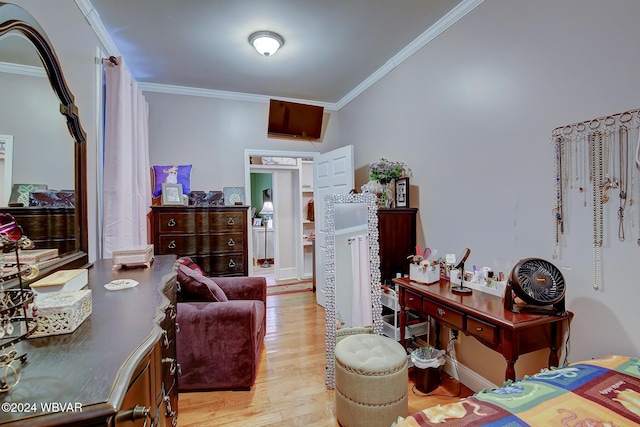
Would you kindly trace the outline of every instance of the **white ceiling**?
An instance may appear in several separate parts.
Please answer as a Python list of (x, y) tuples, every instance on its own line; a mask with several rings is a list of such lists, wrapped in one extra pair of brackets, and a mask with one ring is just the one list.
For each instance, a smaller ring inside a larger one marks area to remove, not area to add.
[[(483, 0), (162, 0), (77, 0), (100, 35), (100, 26), (112, 54), (124, 57), (128, 67), (143, 89), (163, 91), (199, 90), (222, 95), (246, 94), (332, 105), (339, 108), (469, 11)], [(269, 30), (281, 34), (285, 40), (283, 48), (268, 59), (257, 53), (248, 42), (248, 35), (259, 30)]]

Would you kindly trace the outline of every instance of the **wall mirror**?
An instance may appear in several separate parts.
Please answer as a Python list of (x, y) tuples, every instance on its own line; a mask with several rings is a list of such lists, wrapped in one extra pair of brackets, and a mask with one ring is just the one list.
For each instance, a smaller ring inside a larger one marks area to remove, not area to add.
[[(366, 326), (372, 326), (375, 334), (382, 334), (382, 315), (377, 206), (375, 195), (368, 193), (362, 194), (329, 194), (325, 196), (326, 257), (325, 262), (326, 298), (326, 385), (330, 390), (335, 387), (334, 352), (338, 323), (343, 328)], [(372, 325), (359, 324), (358, 305), (354, 303), (354, 295), (356, 302), (370, 300)], [(368, 295), (363, 295), (360, 285), (369, 280), (370, 286)], [(359, 260), (368, 259), (368, 267)], [(359, 239), (360, 247), (354, 247)], [(365, 268), (353, 268), (359, 264)], [(368, 251), (363, 255), (362, 250)]]
[[(0, 134), (12, 136), (14, 153), (3, 160), (12, 169), (10, 186), (3, 181), (1, 188), (12, 188), (11, 195), (3, 194), (0, 212), (12, 214), (27, 236), (33, 240), (37, 249), (58, 249), (59, 257), (41, 266), (41, 276), (57, 269), (85, 266), (88, 262), (87, 203), (86, 198), (86, 135), (80, 123), (74, 98), (67, 85), (60, 64), (53, 47), (41, 26), (27, 11), (16, 5), (0, 2), (0, 90), (11, 102), (0, 104)], [(38, 196), (30, 199), (27, 191)], [(19, 185), (21, 192), (13, 191)], [(23, 196), (18, 202), (17, 193)]]

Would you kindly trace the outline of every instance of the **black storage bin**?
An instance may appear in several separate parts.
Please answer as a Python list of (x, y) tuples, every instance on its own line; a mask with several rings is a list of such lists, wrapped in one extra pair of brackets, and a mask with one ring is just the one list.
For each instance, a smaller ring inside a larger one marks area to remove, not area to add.
[(414, 366), (415, 371), (414, 374), (414, 382), (417, 390), (423, 393), (430, 393), (441, 385), (441, 368), (428, 368), (422, 369)]

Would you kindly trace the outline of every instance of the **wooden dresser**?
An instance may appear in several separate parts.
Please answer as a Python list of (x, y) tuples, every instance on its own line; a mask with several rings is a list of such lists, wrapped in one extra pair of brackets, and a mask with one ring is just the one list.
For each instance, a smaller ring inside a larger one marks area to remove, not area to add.
[[(0, 425), (25, 426), (108, 426), (115, 427), (152, 425), (161, 427), (177, 425), (178, 386), (177, 379), (179, 368), (176, 358), (176, 285), (175, 258), (170, 256), (157, 256), (150, 268), (114, 271), (111, 260), (98, 260), (89, 270), (89, 287), (92, 291), (92, 314), (73, 333), (25, 340), (17, 344), (17, 351), (27, 353), (28, 362), (23, 366), (20, 381), (14, 388), (0, 395)], [(132, 279), (140, 283), (136, 287), (113, 291), (105, 289), (104, 284), (116, 279)]]
[(416, 239), (416, 222), (417, 208), (394, 208), (392, 209), (378, 209), (379, 250), (381, 279), (382, 283), (385, 283), (396, 277), (396, 273), (409, 274), (409, 262), (407, 256), (415, 253)]
[(75, 207), (2, 207), (0, 212), (11, 214), (23, 230), (23, 234), (33, 241), (37, 249), (58, 249), (60, 255), (68, 252), (76, 250), (75, 217)]
[(248, 225), (249, 206), (152, 206), (152, 223), (154, 250), (154, 254), (172, 254), (178, 256), (189, 256), (203, 269), (208, 276), (248, 276)]

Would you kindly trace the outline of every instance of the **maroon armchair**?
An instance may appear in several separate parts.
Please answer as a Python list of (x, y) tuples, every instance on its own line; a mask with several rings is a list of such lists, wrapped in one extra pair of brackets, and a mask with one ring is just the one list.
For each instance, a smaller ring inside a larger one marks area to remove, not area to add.
[(224, 277), (208, 278), (186, 266), (178, 265), (178, 281), (181, 287), (178, 292), (177, 319), (180, 331), (177, 335), (177, 355), (182, 373), (178, 379), (179, 391), (194, 391), (228, 389), (239, 390), (249, 390), (255, 381), (266, 329), (265, 307), (266, 303), (266, 281), (264, 277)]

